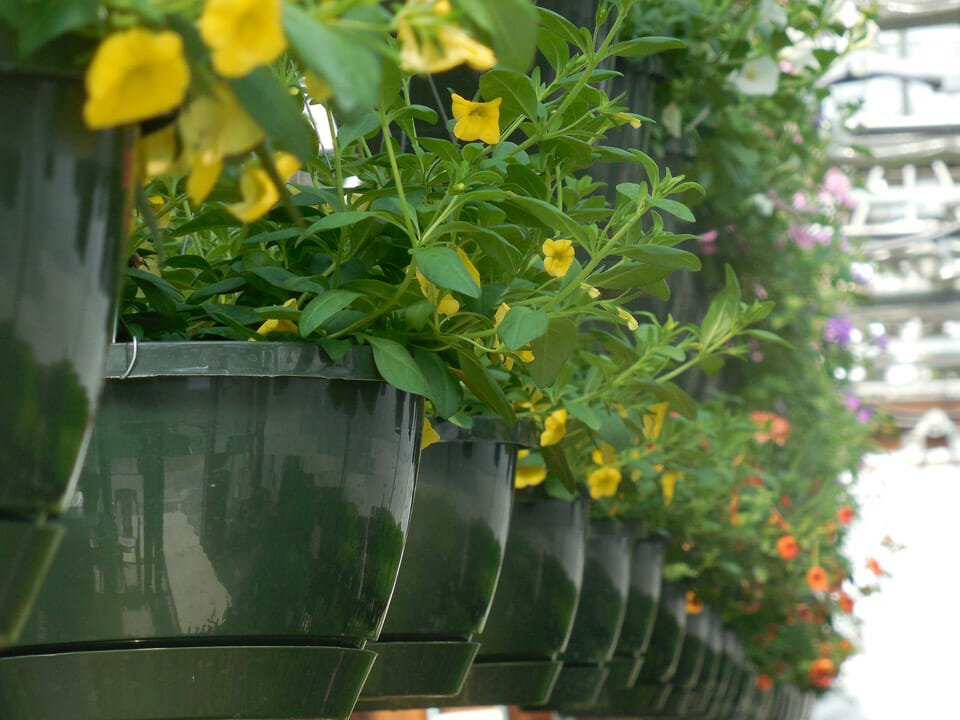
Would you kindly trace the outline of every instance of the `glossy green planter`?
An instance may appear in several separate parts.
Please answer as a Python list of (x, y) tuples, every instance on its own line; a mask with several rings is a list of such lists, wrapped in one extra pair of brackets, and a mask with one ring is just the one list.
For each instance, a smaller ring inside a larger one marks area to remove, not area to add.
[(677, 669), (685, 642), (688, 617), (686, 611), (686, 592), (683, 586), (664, 581), (662, 585), (660, 602), (657, 608), (657, 614), (651, 639), (645, 654), (638, 681), (645, 683), (669, 683)]
[[(668, 710), (677, 716), (692, 717), (700, 717), (704, 715), (706, 707), (712, 699), (722, 663), (724, 632), (720, 616), (708, 608), (702, 613), (707, 616), (709, 626), (705, 640), (700, 671), (694, 680), (688, 680), (680, 692), (674, 692)], [(682, 684), (682, 680), (675, 679), (674, 684)], [(683, 658), (681, 658), (681, 668), (683, 668)]]
[(533, 705), (546, 703), (561, 667), (559, 656), (566, 647), (577, 609), (583, 575), (587, 529), (586, 505), (581, 501), (529, 500), (519, 494), (514, 504), (502, 569), (494, 599), (483, 631), (478, 637), (481, 648), (459, 695), (438, 702), (442, 706), (509, 704)]
[(739, 666), (743, 661), (743, 647), (738, 635), (732, 629), (725, 629), (723, 635), (723, 647), (713, 691), (708, 700), (703, 703), (699, 709), (701, 714), (708, 717), (717, 717), (733, 685), (734, 677)]
[(457, 695), (480, 644), (471, 640), (482, 628), (496, 589), (509, 527), (517, 446), (534, 440), (526, 424), (512, 428), (493, 418), (475, 418), (469, 431), (447, 422), (434, 424), (442, 439), (422, 452), (407, 541), (395, 589), (379, 640), (367, 646), (379, 656), (358, 702), (358, 710), (404, 707), (425, 706), (436, 704), (435, 696)]
[(134, 136), (130, 131), (91, 132), (84, 127), (80, 112), (84, 97), (81, 79), (40, 69), (25, 69), (4, 61), (13, 41), (0, 32), (0, 83), (4, 107), (0, 117), (0, 383), (5, 390), (0, 395), (0, 648), (14, 640), (59, 539), (59, 528), (43, 525), (62, 510), (77, 476), (102, 384), (105, 352), (109, 339), (129, 205), (130, 149)]
[(611, 671), (608, 683), (613, 687), (630, 687), (635, 684), (652, 638), (659, 605), (662, 585), (662, 572), (667, 539), (665, 535), (651, 534), (639, 538), (634, 546), (631, 561), (630, 588), (624, 625), (610, 665)]
[(629, 529), (614, 520), (592, 520), (590, 526), (580, 599), (568, 644), (561, 657), (563, 666), (549, 701), (549, 707), (567, 710), (593, 703), (607, 678), (609, 671), (605, 666), (612, 656), (624, 623), (629, 582), (632, 539)]
[[(74, 672), (91, 678), (91, 686), (72, 685), (60, 695), (78, 718), (335, 717), (353, 705), (374, 656), (361, 648), (378, 634), (396, 578), (412, 501), (422, 419), (422, 400), (374, 379), (369, 356), (350, 356), (335, 365), (325, 360), (317, 347), (284, 343), (141, 343), (134, 363), (132, 346), (114, 346), (100, 413), (76, 499), (63, 518), (66, 535), (18, 645), (6, 651), (0, 665), (0, 706), (18, 708), (17, 717), (47, 719), (45, 700), (18, 692), (22, 673)], [(305, 679), (314, 661), (338, 678), (324, 693), (306, 692), (301, 704), (265, 690), (264, 702), (231, 687), (285, 685), (284, 671)], [(141, 697), (120, 692), (113, 670), (119, 666), (145, 683)], [(181, 685), (182, 676), (171, 670), (197, 663), (197, 684)], [(185, 649), (198, 650), (180, 664), (170, 661)]]

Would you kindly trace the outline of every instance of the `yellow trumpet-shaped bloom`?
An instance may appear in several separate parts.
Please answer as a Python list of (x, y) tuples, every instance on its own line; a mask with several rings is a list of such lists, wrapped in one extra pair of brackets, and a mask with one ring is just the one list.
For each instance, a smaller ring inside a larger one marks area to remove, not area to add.
[(620, 121), (628, 124), (632, 127), (636, 129), (640, 128), (642, 124), (641, 118), (631, 113), (623, 112), (613, 113), (612, 117)]
[(207, 0), (199, 22), (200, 35), (212, 52), (211, 60), (215, 70), (222, 76), (233, 78), (245, 76), (255, 68), (273, 61), (286, 49), (286, 38), (282, 26), (282, 0)]
[(559, 409), (550, 414), (545, 421), (545, 428), (540, 437), (540, 445), (544, 447), (555, 444), (561, 440), (566, 433), (567, 409)]
[(615, 495), (621, 479), (621, 473), (618, 469), (607, 466), (603, 466), (592, 471), (588, 476), (588, 481), (590, 496), (594, 499), (598, 499)]
[[(522, 488), (538, 485), (544, 481), (546, 477), (546, 468), (542, 465), (526, 464), (528, 465), (517, 465), (515, 473), (515, 488)], [(518, 460), (522, 460), (530, 455), (530, 451), (522, 448), (518, 453)]]
[[(272, 332), (277, 332), (299, 334), (298, 326), (293, 321), (281, 319), (272, 318), (265, 321), (256, 331), (260, 335), (265, 336)], [(297, 301), (294, 297), (284, 302), (283, 307), (297, 309)]]
[(138, 166), (143, 180), (148, 181), (160, 175), (175, 172), (174, 166), (177, 158), (176, 133), (175, 126), (171, 124), (155, 132), (142, 136), (138, 142), (137, 148)]
[(617, 451), (609, 443), (603, 442), (600, 447), (592, 449), (591, 458), (594, 463), (598, 465), (609, 465), (615, 462), (617, 457)]
[(457, 25), (444, 19), (452, 13), (452, 8), (448, 0), (438, 0), (432, 4), (418, 0), (408, 1), (404, 10), (397, 17), (397, 36), (400, 43), (400, 53), (401, 67), (404, 71), (414, 73), (434, 73), (443, 72), (464, 63), (476, 70), (485, 71), (495, 66), (497, 61), (495, 54), (490, 48), (475, 40)]
[(542, 244), (542, 251), (544, 255), (544, 268), (548, 274), (554, 277), (563, 277), (569, 270), (575, 256), (575, 252), (572, 243), (571, 239), (562, 239), (558, 240), (548, 239)]
[[(240, 185), (243, 200), (237, 203), (227, 204), (227, 210), (244, 223), (254, 222), (268, 212), (280, 198), (280, 192), (264, 168), (254, 165), (248, 165), (244, 170)], [(284, 180), (299, 169), (300, 165), (296, 157), (288, 153), (281, 152), (276, 155), (275, 164), (278, 175)]]
[(434, 443), (439, 442), (441, 438), (428, 419), (424, 417), (424, 421), (421, 444), (421, 450), (425, 449)]
[(85, 83), (87, 98), (83, 108), (84, 121), (91, 129), (100, 129), (134, 122), (154, 117), (174, 109), (182, 103), (190, 82), (190, 71), (183, 53), (183, 43), (180, 35), (171, 31), (152, 32), (139, 27), (111, 34), (100, 43), (86, 72)]
[(479, 273), (467, 254), (459, 247), (456, 250), (458, 256), (470, 275), (479, 288), (481, 285), (481, 281)]
[(637, 330), (639, 326), (638, 322), (633, 315), (623, 308), (618, 308), (617, 310), (619, 318), (623, 320), (631, 332)]
[(643, 433), (645, 438), (650, 441), (654, 441), (658, 439), (661, 432), (668, 404), (667, 402), (662, 402), (650, 406), (643, 417)]
[(499, 118), (499, 110), (502, 99), (496, 98), (488, 102), (471, 102), (455, 93), (452, 96), (452, 113), (457, 122), (454, 128), (454, 135), (461, 140), (468, 141), (480, 140), (489, 144), (496, 144), (500, 141)]
[(436, 304), (438, 314), (447, 316), (452, 315), (458, 312), (460, 307), (459, 303), (449, 291), (441, 297), (438, 289), (434, 287), (419, 269), (415, 269), (415, 276), (420, 286), (421, 291), (425, 298)]
[(681, 477), (680, 473), (673, 471), (666, 471), (660, 478), (661, 487), (664, 501), (664, 506), (669, 506), (672, 501), (677, 480)]

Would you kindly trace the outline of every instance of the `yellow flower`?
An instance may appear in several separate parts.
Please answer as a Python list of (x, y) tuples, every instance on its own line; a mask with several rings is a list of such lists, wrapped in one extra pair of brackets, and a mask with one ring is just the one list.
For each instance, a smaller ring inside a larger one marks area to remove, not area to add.
[(639, 326), (637, 321), (631, 313), (622, 308), (618, 308), (618, 316), (625, 321), (629, 331), (633, 331), (637, 330)]
[(440, 436), (433, 427), (428, 418), (424, 417), (424, 421), (421, 445), (421, 450), (422, 450), (435, 443), (440, 441)]
[[(452, 8), (448, 0), (437, 0), (426, 13), (418, 17), (415, 10), (401, 13), (397, 20), (397, 36), (400, 43), (400, 57), (402, 71), (414, 73), (438, 73), (451, 69), (464, 62), (474, 69), (482, 72), (496, 66), (497, 58), (491, 49), (475, 40), (455, 24), (437, 19), (451, 14)], [(408, 1), (407, 9), (417, 6), (426, 7), (426, 3)]]
[(643, 433), (645, 438), (649, 441), (657, 440), (661, 432), (668, 404), (667, 402), (662, 402), (650, 406), (643, 417)]
[(567, 412), (565, 409), (559, 409), (550, 414), (545, 421), (545, 428), (540, 437), (540, 444), (544, 447), (555, 444), (561, 440), (565, 434), (566, 430)]
[(506, 302), (502, 302), (498, 308), (495, 314), (494, 321), (494, 326), (497, 327), (499, 326), (510, 309), (510, 306)]
[[(280, 198), (280, 192), (275, 186), (266, 170), (261, 167), (253, 165), (245, 167), (241, 181), (241, 193), (243, 198), (241, 202), (229, 204), (226, 207), (233, 215), (245, 223), (254, 222), (268, 212)], [(283, 180), (299, 169), (299, 161), (289, 153), (282, 152), (276, 154), (275, 163), (277, 172)]]
[(148, 181), (160, 175), (174, 172), (174, 166), (177, 155), (175, 126), (171, 124), (155, 132), (142, 136), (138, 142), (137, 152), (142, 179)]
[(133, 28), (110, 35), (100, 43), (86, 72), (85, 81), (87, 96), (83, 109), (84, 120), (89, 128), (101, 129), (151, 118), (176, 108), (182, 103), (190, 81), (190, 71), (183, 54), (183, 43), (180, 35), (171, 31), (152, 32), (141, 28)]
[[(265, 336), (272, 332), (299, 334), (298, 326), (293, 321), (273, 318), (265, 321), (256, 331), (259, 335)], [(297, 309), (297, 302), (294, 297), (284, 302), (283, 307)], [(251, 341), (255, 339), (250, 338)]]
[(622, 122), (627, 123), (632, 127), (636, 129), (641, 127), (642, 121), (639, 117), (630, 113), (623, 112), (613, 113), (612, 117)]
[(704, 604), (695, 591), (688, 591), (686, 594), (686, 611), (688, 615), (696, 615), (701, 613), (704, 608)]
[(169, 214), (159, 215), (157, 214), (166, 206), (166, 202), (162, 196), (158, 195), (153, 195), (148, 198), (148, 202), (153, 213), (154, 213), (157, 226), (161, 228), (169, 226), (170, 219)]
[(437, 304), (437, 312), (441, 315), (451, 315), (457, 313), (460, 307), (459, 302), (453, 297), (451, 293), (446, 293)]
[(556, 277), (563, 277), (568, 271), (574, 259), (575, 253), (571, 239), (562, 239), (558, 240), (548, 239), (542, 244), (542, 251), (544, 255), (544, 269), (550, 275)]
[(441, 315), (452, 315), (459, 311), (460, 306), (458, 301), (448, 292), (438, 300), (439, 292), (422, 273), (419, 269), (415, 269), (415, 276), (420, 286), (422, 294), (429, 300), (437, 305), (437, 312)]
[(461, 261), (479, 288), (481, 285), (480, 274), (468, 256), (459, 246), (456, 251)]
[(664, 502), (664, 506), (669, 506), (671, 503), (674, 495), (674, 491), (677, 480), (682, 477), (680, 473), (673, 471), (667, 471), (662, 475), (660, 480)]
[(595, 464), (602, 465), (608, 465), (614, 463), (617, 458), (617, 452), (610, 444), (603, 442), (600, 447), (593, 449), (591, 455), (592, 460)]
[(502, 98), (496, 98), (489, 102), (472, 102), (454, 93), (452, 97), (452, 113), (457, 122), (454, 128), (454, 135), (461, 140), (467, 141), (480, 140), (489, 144), (496, 144), (500, 141), (499, 118), (499, 110)]
[(332, 89), (324, 79), (312, 71), (306, 71), (303, 75), (304, 85), (306, 86), (307, 92), (311, 100), (315, 103), (326, 103), (333, 95)]
[(257, 67), (275, 60), (286, 49), (286, 39), (282, 27), (282, 0), (207, 0), (198, 24), (201, 37), (212, 52), (212, 65), (221, 76), (233, 78), (244, 76)]
[(515, 475), (515, 488), (522, 488), (538, 485), (544, 481), (546, 477), (546, 467), (539, 465), (517, 465)]
[(596, 288), (586, 283), (580, 283), (580, 289), (587, 291), (588, 295), (591, 299), (598, 299), (601, 295), (600, 291)]
[(535, 354), (530, 350), (526, 349), (522, 349), (516, 353), (521, 362), (528, 363), (535, 361)]
[(611, 496), (615, 494), (621, 479), (621, 474), (619, 470), (610, 466), (605, 466), (594, 470), (588, 476), (588, 481), (590, 496), (594, 499)]

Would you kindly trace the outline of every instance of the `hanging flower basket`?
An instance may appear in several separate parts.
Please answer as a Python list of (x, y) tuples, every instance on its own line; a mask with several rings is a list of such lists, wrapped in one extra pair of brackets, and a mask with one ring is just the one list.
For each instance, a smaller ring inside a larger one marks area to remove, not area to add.
[(568, 709), (589, 705), (596, 699), (609, 672), (606, 665), (612, 656), (623, 626), (628, 603), (632, 538), (630, 529), (613, 520), (593, 520), (590, 525), (580, 600), (567, 648), (562, 655), (563, 665), (549, 701), (549, 707)]
[(673, 688), (664, 710), (669, 714), (680, 716), (695, 716), (700, 714), (700, 706), (711, 697), (723, 649), (723, 628), (720, 616), (711, 609), (707, 608), (698, 615), (688, 618), (686, 639), (677, 672), (672, 681)]
[(436, 705), (436, 696), (457, 695), (480, 644), (472, 639), (482, 628), (496, 589), (509, 527), (517, 446), (533, 444), (532, 426), (522, 423), (511, 428), (498, 419), (477, 417), (469, 431), (446, 421), (434, 427), (442, 439), (422, 451), (407, 541), (394, 593), (378, 642), (366, 646), (379, 655), (358, 701), (358, 710)]
[(478, 637), (481, 648), (459, 694), (437, 703), (442, 706), (468, 706), (498, 704), (536, 705), (547, 702), (562, 665), (558, 657), (566, 647), (577, 608), (583, 575), (587, 529), (586, 505), (581, 501), (529, 500), (518, 496), (512, 512), (509, 535), (499, 582), (484, 630)]
[[(344, 717), (349, 714), (375, 655), (361, 647), (378, 633), (397, 574), (412, 500), (422, 421), (422, 400), (375, 379), (369, 357), (349, 355), (330, 364), (315, 346), (281, 343), (195, 343), (114, 346), (101, 410), (75, 500), (64, 516), (65, 538), (20, 641), (0, 659), (0, 696), (12, 717), (132, 720), (136, 719)], [(50, 677), (58, 678), (57, 693), (47, 692)]]
[(0, 229), (0, 376), (4, 389), (0, 403), (0, 569), (0, 648), (14, 641), (61, 536), (59, 528), (48, 521), (60, 513), (76, 479), (102, 383), (105, 350), (109, 341), (120, 259), (129, 208), (131, 130), (91, 132), (82, 123), (83, 88), (80, 77), (41, 67), (27, 67), (7, 61), (15, 43), (0, 29), (0, 83), (4, 89), (0, 139)]

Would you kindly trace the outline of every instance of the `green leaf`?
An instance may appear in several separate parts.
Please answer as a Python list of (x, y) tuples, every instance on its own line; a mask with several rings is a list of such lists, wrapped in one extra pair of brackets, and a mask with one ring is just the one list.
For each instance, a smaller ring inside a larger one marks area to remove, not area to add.
[(549, 317), (545, 312), (519, 306), (512, 308), (507, 312), (498, 328), (499, 336), (510, 350), (519, 350), (525, 345), (542, 336), (548, 330)]
[(240, 227), (244, 224), (224, 208), (212, 208), (203, 212), (187, 222), (169, 231), (172, 237), (180, 237), (194, 232), (218, 228)]
[(492, 36), (494, 50), (500, 66), (526, 73), (533, 63), (536, 50), (536, 42), (538, 19), (536, 7), (530, 0), (454, 0), (454, 6), (462, 11), (477, 25)]
[(663, 579), (674, 582), (689, 578), (697, 577), (698, 573), (689, 565), (685, 563), (666, 563), (663, 568)]
[(678, 39), (666, 37), (651, 36), (632, 39), (614, 44), (610, 49), (611, 54), (627, 57), (642, 57), (668, 50), (684, 48), (686, 44)]
[(584, 41), (576, 26), (560, 14), (545, 8), (538, 8), (539, 19), (542, 26), (566, 41), (582, 50), (586, 49), (583, 45)]
[(757, 339), (773, 343), (792, 350), (795, 349), (795, 346), (777, 334), (766, 330), (758, 329), (750, 329), (745, 331), (746, 334)]
[(338, 228), (355, 224), (363, 220), (371, 217), (375, 217), (374, 213), (363, 211), (344, 211), (340, 212), (334, 212), (327, 215), (314, 222), (301, 233), (302, 236), (307, 236), (322, 230), (326, 230)]
[(243, 277), (233, 276), (209, 285), (203, 286), (191, 294), (185, 302), (196, 305), (210, 298), (223, 294), (233, 293), (238, 291), (246, 286), (246, 281)]
[(723, 290), (711, 301), (700, 328), (700, 341), (704, 346), (708, 346), (720, 340), (731, 331), (738, 317), (741, 291), (739, 284), (731, 267), (728, 264), (725, 268), (726, 278), (726, 284)]
[(365, 334), (361, 336), (369, 343), (373, 350), (374, 361), (378, 371), (385, 381), (397, 388), (404, 391), (424, 396), (428, 395), (429, 389), (427, 381), (419, 367), (404, 347), (395, 341), (380, 337)]
[(602, 419), (594, 410), (587, 406), (579, 403), (570, 403), (565, 406), (569, 414), (581, 422), (592, 430), (596, 431), (600, 429), (602, 423)]
[(453, 370), (457, 375), (474, 394), (482, 402), (512, 425), (516, 420), (512, 406), (499, 385), (480, 361), (472, 355), (459, 351), (457, 352), (460, 370)]
[(583, 243), (586, 239), (586, 235), (581, 225), (555, 206), (547, 202), (531, 197), (516, 196), (507, 198), (502, 203), (516, 208), (530, 215), (543, 225), (556, 231), (562, 235), (574, 238)]
[(283, 23), (285, 32), (291, 47), (307, 68), (315, 72), (325, 80), (333, 92), (333, 102), (340, 116), (349, 120), (359, 119), (373, 108), (377, 102), (381, 79), (381, 60), (369, 44), (373, 35), (322, 24), (305, 11), (291, 3), (283, 3)]
[(354, 121), (340, 126), (337, 132), (337, 137), (341, 150), (344, 151), (352, 144), (360, 139), (369, 135), (375, 130), (380, 129), (380, 121), (377, 115), (372, 112), (363, 114)]
[(414, 255), (417, 265), (427, 279), (437, 286), (457, 291), (473, 298), (480, 298), (480, 288), (465, 266), (456, 252), (450, 248), (438, 246), (415, 250)]
[(357, 344), (351, 339), (343, 340), (327, 338), (323, 338), (316, 341), (319, 346), (324, 350), (333, 362), (337, 361), (345, 355), (350, 349)]
[(665, 198), (657, 198), (652, 196), (648, 198), (648, 203), (653, 206), (657, 207), (671, 214), (680, 219), (690, 222), (694, 222), (695, 218), (691, 212), (686, 206), (679, 202)]
[(69, 32), (91, 24), (96, 20), (99, 4), (98, 0), (7, 0), (0, 4), (0, 17), (16, 29), (18, 41), (18, 51), (21, 57), (26, 57), (48, 42)]
[(503, 68), (496, 68), (481, 76), (479, 84), (480, 93), (485, 100), (490, 101), (498, 97), (502, 99), (500, 110), (501, 125), (505, 126), (522, 114), (533, 121), (537, 120), (537, 93), (530, 78), (519, 72)]
[(463, 400), (463, 392), (461, 386), (439, 354), (418, 348), (414, 353), (414, 359), (426, 379), (429, 389), (427, 396), (433, 403), (436, 411), (440, 416), (448, 418), (457, 413)]
[(634, 434), (627, 428), (622, 419), (616, 411), (605, 410), (597, 413), (601, 420), (601, 425), (597, 432), (599, 437), (618, 450), (622, 450), (632, 445), (634, 441)]
[(672, 272), (670, 268), (653, 265), (624, 262), (611, 269), (587, 278), (588, 283), (597, 287), (615, 290), (631, 290), (651, 285), (664, 278)]
[(301, 313), (299, 327), (301, 337), (307, 337), (319, 327), (331, 316), (346, 307), (357, 298), (360, 297), (360, 293), (341, 289), (334, 289), (317, 296), (304, 307)]
[(182, 297), (179, 291), (167, 281), (150, 273), (133, 268), (126, 268), (125, 274), (134, 280), (138, 287), (144, 294), (152, 307), (160, 314), (168, 317), (176, 315), (176, 304), (182, 301)]
[(556, 444), (540, 448), (540, 453), (548, 470), (548, 476), (547, 480), (557, 497), (563, 497), (568, 500), (577, 497), (576, 486), (576, 479), (561, 445)]
[(697, 363), (706, 375), (712, 376), (721, 370), (724, 364), (724, 358), (719, 355), (707, 355), (700, 358)]
[(692, 253), (677, 248), (661, 245), (641, 245), (622, 251), (624, 256), (635, 260), (639, 260), (651, 265), (665, 268), (697, 271), (701, 269), (701, 263), (698, 257)]
[(440, 229), (441, 234), (456, 233), (465, 239), (469, 238), (477, 244), (484, 255), (492, 260), (504, 269), (514, 272), (522, 259), (522, 254), (500, 234), (495, 231), (473, 223), (455, 221), (444, 223)]
[(658, 400), (665, 401), (669, 403), (669, 409), (674, 410), (688, 419), (694, 419), (697, 414), (697, 406), (695, 401), (675, 383), (658, 381), (659, 382), (643, 382), (637, 383), (638, 387), (654, 394)]
[(546, 333), (529, 344), (535, 357), (533, 361), (525, 364), (526, 370), (537, 384), (541, 386), (547, 386), (553, 382), (564, 365), (572, 355), (576, 347), (577, 329), (573, 321), (568, 318), (551, 318)]
[(222, 304), (208, 304), (202, 306), (205, 313), (211, 318), (236, 331), (241, 335), (250, 339), (265, 339), (247, 325), (261, 322), (260, 318), (250, 307)]
[[(241, 104), (279, 148), (289, 150), (305, 163), (314, 155), (318, 146), (317, 138), (305, 117), (298, 101), (288, 93), (286, 89), (267, 67), (259, 67), (244, 77), (226, 80)], [(291, 7), (288, 3), (285, 8)]]

